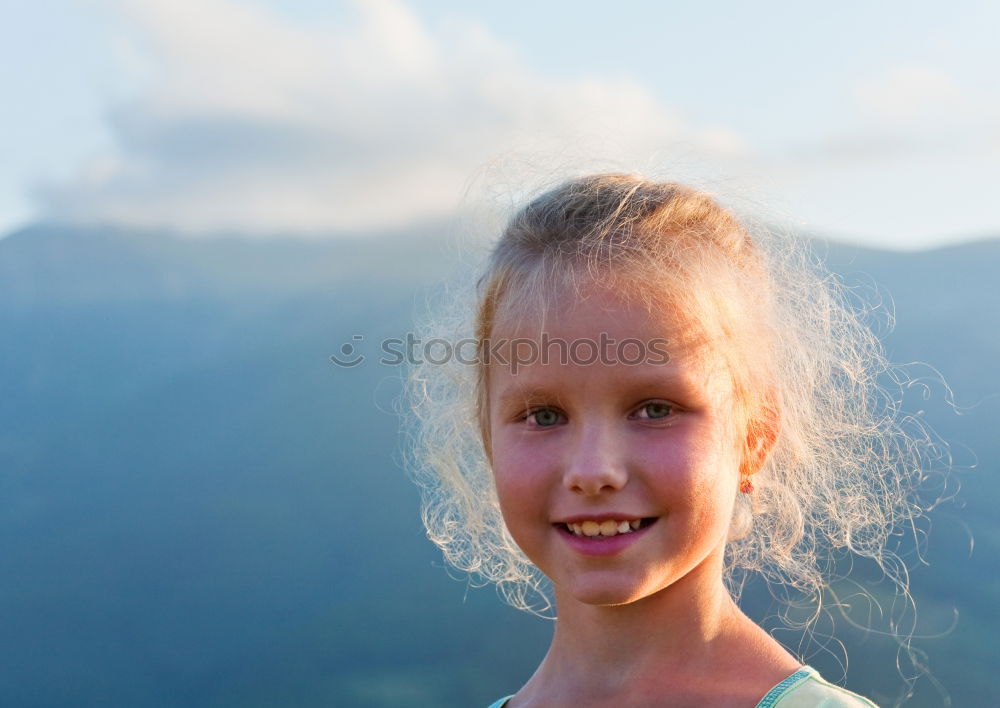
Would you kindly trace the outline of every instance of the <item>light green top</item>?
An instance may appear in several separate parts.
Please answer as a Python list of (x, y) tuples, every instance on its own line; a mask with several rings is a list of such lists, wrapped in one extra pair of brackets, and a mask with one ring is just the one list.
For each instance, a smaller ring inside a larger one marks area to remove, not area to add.
[[(805, 666), (772, 688), (758, 703), (756, 708), (878, 708), (873, 702), (848, 690), (830, 683), (821, 677), (816, 670), (808, 666)], [(503, 708), (512, 695), (494, 702), (489, 708)]]

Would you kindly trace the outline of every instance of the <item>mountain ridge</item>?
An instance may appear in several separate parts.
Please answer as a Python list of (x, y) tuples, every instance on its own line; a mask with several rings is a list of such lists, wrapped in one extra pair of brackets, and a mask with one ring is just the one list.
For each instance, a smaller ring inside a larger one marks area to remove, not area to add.
[[(206, 241), (83, 230), (47, 231), (41, 226), (0, 244), (0, 480), (0, 618), (8, 637), (0, 649), (0, 696), (19, 706), (68, 706), (100, 701), (135, 706), (425, 705), (438, 707), (482, 705), (522, 683), (545, 649), (548, 626), (499, 605), (492, 594), (451, 581), (420, 525), (416, 490), (398, 467), (399, 421), (392, 412), (404, 371), (369, 362), (352, 370), (333, 366), (327, 358), (359, 332), (372, 341), (410, 330), (415, 304), (454, 272), (458, 260), (445, 228), (380, 240), (299, 243), (225, 237)], [(935, 515), (926, 566), (913, 570), (918, 609), (934, 619), (961, 612), (957, 630), (924, 646), (956, 705), (989, 705), (991, 668), (998, 660), (993, 643), (1000, 531), (992, 513), (1000, 488), (1000, 447), (994, 421), (1000, 419), (1000, 377), (997, 373), (1000, 239), (922, 255), (835, 248), (845, 280), (879, 284), (895, 301), (896, 327), (884, 339), (895, 360), (928, 360), (943, 371), (960, 402), (982, 400), (962, 418), (951, 414), (940, 389), (911, 391), (942, 437), (953, 442), (965, 506)], [(850, 634), (850, 686), (888, 704), (899, 685), (891, 643)], [(911, 705), (940, 705), (940, 697), (924, 678)], [(962, 527), (972, 529), (978, 546), (969, 560)], [(836, 677), (836, 661), (817, 657), (819, 668)], [(964, 454), (962, 444), (977, 451), (979, 468)]]

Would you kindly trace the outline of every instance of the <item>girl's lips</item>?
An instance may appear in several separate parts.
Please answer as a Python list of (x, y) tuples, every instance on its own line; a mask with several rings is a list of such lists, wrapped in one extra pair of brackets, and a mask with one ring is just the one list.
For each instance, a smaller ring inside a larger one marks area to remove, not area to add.
[(652, 527), (658, 519), (654, 517), (643, 519), (639, 528), (626, 533), (619, 533), (613, 536), (579, 536), (570, 531), (566, 524), (556, 524), (555, 528), (565, 542), (575, 551), (583, 555), (599, 557), (615, 555), (632, 545)]

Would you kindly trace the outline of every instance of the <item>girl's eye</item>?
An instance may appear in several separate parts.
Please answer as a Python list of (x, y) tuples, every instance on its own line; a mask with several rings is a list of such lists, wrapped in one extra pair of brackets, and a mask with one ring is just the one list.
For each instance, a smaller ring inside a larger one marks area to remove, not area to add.
[(560, 414), (556, 410), (549, 408), (540, 408), (528, 413), (526, 420), (533, 422), (536, 427), (550, 427), (559, 423), (561, 418)]
[(669, 417), (673, 412), (674, 406), (668, 403), (662, 402), (651, 402), (645, 404), (638, 409), (636, 417), (642, 419), (648, 419), (655, 420)]

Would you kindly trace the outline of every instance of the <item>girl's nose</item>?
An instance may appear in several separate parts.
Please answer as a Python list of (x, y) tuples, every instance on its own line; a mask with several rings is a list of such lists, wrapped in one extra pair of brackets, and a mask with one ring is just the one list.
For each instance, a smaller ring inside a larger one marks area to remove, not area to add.
[(619, 490), (624, 487), (628, 479), (628, 475), (621, 442), (613, 431), (595, 426), (580, 430), (569, 453), (566, 463), (563, 481), (566, 488), (573, 492), (587, 496), (594, 496)]

